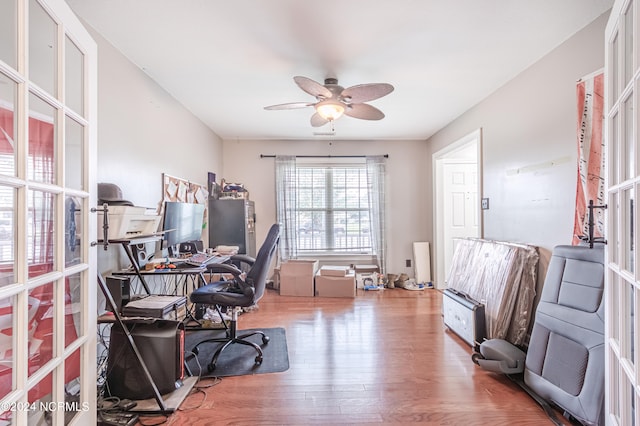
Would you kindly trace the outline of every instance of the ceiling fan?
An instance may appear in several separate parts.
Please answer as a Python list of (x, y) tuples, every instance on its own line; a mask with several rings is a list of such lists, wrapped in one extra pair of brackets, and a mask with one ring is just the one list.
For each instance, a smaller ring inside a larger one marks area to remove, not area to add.
[(343, 114), (355, 118), (369, 120), (380, 120), (385, 116), (382, 111), (364, 102), (372, 101), (390, 93), (395, 89), (392, 85), (385, 83), (379, 83), (361, 84), (345, 88), (339, 85), (337, 78), (326, 78), (323, 85), (307, 77), (295, 76), (294, 81), (302, 90), (316, 98), (316, 102), (297, 102), (266, 106), (265, 110), (280, 110), (302, 108), (312, 106), (317, 110), (310, 119), (312, 127), (319, 127), (340, 118)]

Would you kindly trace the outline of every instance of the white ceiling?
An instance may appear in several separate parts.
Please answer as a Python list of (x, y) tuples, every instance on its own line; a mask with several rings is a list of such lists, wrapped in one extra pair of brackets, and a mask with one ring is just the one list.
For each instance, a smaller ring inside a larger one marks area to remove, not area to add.
[(337, 77), (343, 87), (365, 83), (388, 82), (396, 88), (392, 94), (369, 103), (387, 114), (381, 121), (366, 121), (344, 116), (335, 122), (335, 139), (426, 139), (528, 67), (611, 7), (613, 0), (331, 0), (318, 1), (284, 0), (66, 0), (76, 13), (215, 132), (224, 139), (303, 139), (326, 138), (313, 132), (329, 132), (330, 125), (314, 128), (308, 123), (314, 108), (273, 111), (263, 110), (264, 105), (315, 100), (295, 85), (293, 76), (300, 75), (321, 82), (328, 76)]

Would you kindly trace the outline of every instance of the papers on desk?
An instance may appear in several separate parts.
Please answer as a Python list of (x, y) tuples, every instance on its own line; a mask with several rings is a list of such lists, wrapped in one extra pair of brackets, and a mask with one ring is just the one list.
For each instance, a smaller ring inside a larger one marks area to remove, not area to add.
[(238, 254), (239, 248), (239, 246), (217, 245), (214, 249), (214, 251), (222, 255), (233, 255)]
[(174, 271), (178, 272), (185, 269), (192, 269), (203, 268), (207, 265), (213, 263), (224, 263), (229, 260), (229, 256), (218, 253), (207, 254), (205, 253), (198, 253), (188, 257), (170, 258), (164, 258), (154, 259), (150, 261), (145, 265), (143, 270), (147, 272), (154, 271)]
[(186, 259), (185, 262), (190, 265), (197, 266), (204, 266), (214, 261), (219, 257), (217, 254), (197, 253)]

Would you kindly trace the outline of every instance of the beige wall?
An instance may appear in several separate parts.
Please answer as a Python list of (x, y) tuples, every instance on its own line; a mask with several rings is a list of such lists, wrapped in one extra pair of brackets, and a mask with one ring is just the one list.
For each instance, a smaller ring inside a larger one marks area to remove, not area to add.
[(432, 224), (425, 220), (425, 211), (428, 207), (424, 195), (424, 188), (430, 184), (430, 178), (424, 166), (424, 141), (330, 141), (320, 140), (294, 141), (233, 141), (225, 140), (223, 146), (223, 173), (219, 175), (231, 182), (242, 182), (250, 192), (250, 198), (255, 201), (257, 220), (257, 245), (261, 244), (270, 226), (275, 220), (275, 191), (274, 160), (270, 158), (260, 158), (260, 154), (299, 155), (389, 155), (387, 161), (388, 187), (387, 208), (388, 230), (388, 259), (387, 266), (389, 272), (406, 272), (413, 275), (412, 268), (405, 268), (405, 259), (412, 259), (412, 242), (425, 240)]
[(92, 32), (99, 49), (99, 158), (98, 180), (116, 183), (122, 187), (125, 197), (139, 205), (155, 207), (161, 198), (161, 176), (163, 172), (205, 184), (207, 171), (216, 172), (218, 177), (245, 184), (257, 206), (257, 244), (261, 243), (275, 217), (274, 167), (272, 159), (261, 159), (260, 154), (327, 155), (389, 154), (388, 165), (388, 268), (390, 272), (412, 272), (404, 263), (411, 258), (411, 242), (416, 241), (433, 241), (432, 154), (478, 128), (483, 129), (483, 195), (490, 198), (490, 210), (483, 212), (485, 238), (532, 243), (541, 247), (546, 258), (553, 246), (571, 242), (576, 179), (575, 102), (575, 80), (604, 67), (603, 34), (607, 16), (602, 16), (544, 58), (426, 141), (331, 141), (325, 140), (285, 141), (221, 140), (138, 68), (132, 64), (96, 33)]
[(476, 106), (464, 114), (426, 141), (329, 141), (323, 140), (288, 141), (223, 141), (223, 178), (245, 184), (255, 202), (258, 217), (257, 234), (259, 245), (275, 217), (274, 168), (272, 159), (260, 159), (260, 154), (321, 155), (388, 154), (389, 195), (388, 202), (388, 271), (413, 273), (405, 264), (405, 259), (411, 259), (411, 242), (416, 241), (434, 241), (433, 225), (432, 154), (479, 128), (483, 131), (483, 196), (490, 198), (490, 209), (484, 212), (484, 237), (491, 239), (531, 243), (541, 248), (543, 274), (550, 251), (557, 244), (571, 244), (577, 169), (575, 84), (578, 79), (602, 68), (604, 64), (604, 28), (608, 14), (605, 14)]
[[(168, 174), (206, 185), (207, 181), (207, 172), (221, 168), (222, 154), (222, 144), (221, 139), (104, 39), (85, 24), (98, 44), (98, 182), (109, 182), (117, 184), (122, 189), (124, 197), (136, 205), (156, 208), (162, 199), (162, 173)], [(129, 265), (121, 249), (115, 245), (107, 251), (99, 250), (98, 258), (99, 270), (104, 273)]]
[[(507, 84), (444, 128), (428, 140), (426, 155), (429, 159), (435, 152), (478, 128), (482, 128), (483, 138), (483, 196), (490, 198), (490, 209), (483, 212), (484, 236), (489, 239), (530, 243), (541, 247), (543, 277), (550, 252), (556, 244), (571, 244), (572, 236), (577, 176), (576, 107), (576, 80), (604, 68), (604, 30), (608, 16), (607, 12)], [(430, 206), (433, 195), (431, 186), (426, 184), (424, 193)], [(426, 161), (425, 166), (431, 175), (431, 161)], [(426, 220), (432, 222), (432, 212), (430, 208)]]

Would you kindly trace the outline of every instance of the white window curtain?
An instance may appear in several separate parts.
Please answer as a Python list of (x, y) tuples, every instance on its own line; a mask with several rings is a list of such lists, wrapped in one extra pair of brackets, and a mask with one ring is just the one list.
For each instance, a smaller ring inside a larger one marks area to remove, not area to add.
[(275, 156), (275, 163), (276, 195), (276, 209), (277, 221), (281, 226), (281, 232), (279, 248), (281, 261), (297, 258), (298, 254), (297, 237), (297, 232), (298, 228), (296, 211), (297, 205), (297, 181), (296, 160), (295, 156)]
[[(299, 227), (297, 220), (297, 186), (298, 182), (296, 160), (296, 156), (275, 156), (276, 198), (276, 210), (277, 220), (281, 225), (280, 255), (282, 260), (294, 259), (298, 257), (298, 244), (297, 234)], [(386, 248), (385, 225), (386, 221), (385, 208), (385, 176), (386, 164), (384, 156), (367, 156), (366, 160), (367, 180), (373, 253), (377, 258), (378, 264), (382, 273), (386, 273)]]
[(385, 209), (385, 188), (386, 164), (384, 156), (366, 156), (367, 179), (370, 209), (371, 234), (373, 250), (378, 259), (378, 264), (382, 274), (386, 274), (386, 248), (385, 225), (386, 220)]

